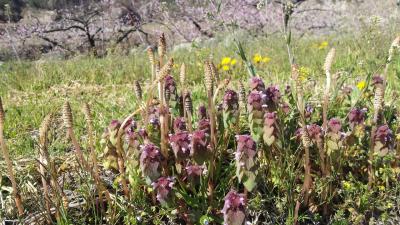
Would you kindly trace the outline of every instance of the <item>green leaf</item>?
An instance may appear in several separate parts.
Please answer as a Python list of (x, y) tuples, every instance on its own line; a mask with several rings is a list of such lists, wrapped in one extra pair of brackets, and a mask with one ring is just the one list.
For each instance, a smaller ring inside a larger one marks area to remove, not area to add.
[(256, 180), (256, 176), (253, 172), (249, 172), (247, 173), (246, 174), (246, 178), (247, 178), (245, 182), (243, 184), (248, 191), (250, 192), (255, 188), (256, 184), (257, 184), (255, 180)]

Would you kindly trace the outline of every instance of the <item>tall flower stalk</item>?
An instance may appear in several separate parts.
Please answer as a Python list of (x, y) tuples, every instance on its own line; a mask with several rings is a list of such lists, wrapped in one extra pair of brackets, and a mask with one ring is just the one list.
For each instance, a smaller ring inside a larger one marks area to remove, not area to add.
[(310, 195), (310, 190), (313, 182), (311, 174), (311, 170), (310, 151), (311, 141), (308, 132), (306, 124), (305, 115), (305, 106), (303, 96), (303, 90), (301, 82), (299, 75), (299, 71), (298, 66), (294, 64), (292, 67), (292, 78), (295, 83), (295, 93), (297, 98), (296, 100), (297, 108), (299, 112), (301, 129), (301, 137), (302, 145), (304, 149), (304, 177), (302, 189), (299, 198), (303, 201), (297, 200), (295, 209), (294, 214), (294, 224), (297, 224), (298, 216), (301, 204), (307, 206), (309, 201)]
[(15, 176), (13, 166), (6, 143), (4, 136), (5, 111), (4, 110), (1, 97), (0, 98), (0, 144), (2, 151), (4, 159), (7, 165), (7, 169), (10, 181), (11, 181), (15, 203), (18, 211), (19, 216), (21, 216), (24, 214), (24, 210), (21, 197), (19, 191), (17, 182)]

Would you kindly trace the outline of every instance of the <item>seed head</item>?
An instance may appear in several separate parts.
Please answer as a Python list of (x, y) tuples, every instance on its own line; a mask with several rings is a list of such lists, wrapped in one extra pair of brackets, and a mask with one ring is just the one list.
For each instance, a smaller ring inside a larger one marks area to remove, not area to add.
[(188, 91), (185, 95), (184, 100), (184, 106), (186, 111), (191, 113), (192, 115), (193, 113), (193, 106), (191, 96), (189, 92)]
[(39, 135), (41, 142), (41, 144), (44, 144), (46, 138), (49, 130), (52, 119), (52, 114), (48, 114), (44, 119), (39, 130)]
[(240, 102), (244, 105), (246, 104), (246, 90), (242, 81), (240, 81), (239, 84), (239, 98)]
[(1, 96), (0, 98), (0, 124), (2, 124), (3, 126), (5, 119), (5, 114), (3, 106)]
[(212, 71), (210, 65), (208, 61), (207, 60), (204, 64), (205, 79), (205, 83), (207, 91), (210, 92), (212, 91), (213, 84), (213, 80)]
[(67, 100), (64, 104), (63, 109), (63, 116), (64, 124), (66, 128), (72, 128), (73, 121), (71, 107), (69, 102)]
[(136, 95), (139, 100), (143, 99), (142, 98), (142, 89), (139, 81), (137, 80), (135, 80), (134, 85), (134, 90)]
[(157, 83), (158, 82), (163, 81), (165, 77), (170, 74), (171, 71), (173, 67), (174, 63), (174, 62), (173, 58), (170, 58), (167, 64), (166, 64), (162, 67), (158, 73)]
[(212, 61), (208, 61), (209, 66), (213, 80), (217, 80), (217, 81), (219, 80), (219, 76), (218, 71), (215, 65)]
[(381, 109), (383, 104), (384, 93), (384, 89), (383, 85), (376, 85), (374, 99), (373, 103), (375, 112), (376, 115)]
[(153, 66), (155, 65), (156, 61), (154, 55), (153, 49), (150, 47), (148, 47), (147, 50), (147, 52), (150, 64)]
[(329, 72), (331, 69), (332, 64), (335, 56), (336, 51), (335, 48), (332, 48), (329, 52), (327, 56), (326, 57), (324, 65), (324, 70)]
[(186, 68), (185, 63), (182, 63), (180, 70), (180, 82), (183, 87), (185, 85), (186, 75)]
[(159, 38), (158, 43), (158, 49), (159, 57), (161, 58), (165, 56), (167, 49), (166, 44), (166, 40), (165, 35), (163, 32)]
[(86, 102), (83, 106), (83, 112), (85, 116), (85, 118), (87, 122), (88, 123), (92, 124), (93, 121), (92, 116), (91, 108), (89, 104), (87, 103)]

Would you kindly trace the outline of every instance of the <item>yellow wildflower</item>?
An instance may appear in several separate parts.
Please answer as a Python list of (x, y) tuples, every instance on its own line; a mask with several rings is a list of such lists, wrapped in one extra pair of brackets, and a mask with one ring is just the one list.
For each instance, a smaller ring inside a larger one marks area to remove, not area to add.
[(222, 68), (222, 70), (227, 71), (231, 68), (227, 65), (223, 65)]
[(397, 142), (398, 141), (400, 141), (400, 133), (396, 135)]
[(365, 81), (361, 81), (357, 84), (357, 88), (360, 90), (364, 89), (366, 85), (366, 82)]
[(343, 181), (343, 188), (346, 190), (350, 190), (352, 186), (351, 183), (347, 181)]
[(307, 67), (301, 66), (299, 70), (299, 76), (300, 80), (304, 81), (304, 80), (308, 79), (308, 78), (311, 73), (311, 69)]
[(271, 58), (267, 56), (265, 57), (263, 57), (262, 60), (263, 63), (267, 63), (271, 61)]
[(236, 59), (232, 59), (230, 63), (232, 66), (236, 65), (237, 61)]
[(227, 65), (231, 63), (232, 59), (229, 57), (224, 57), (223, 59), (222, 57), (221, 64), (222, 65)]
[(329, 44), (327, 41), (324, 41), (320, 43), (318, 47), (320, 50), (323, 49), (327, 48)]
[(254, 63), (260, 63), (262, 59), (262, 56), (258, 53), (254, 55), (253, 58)]

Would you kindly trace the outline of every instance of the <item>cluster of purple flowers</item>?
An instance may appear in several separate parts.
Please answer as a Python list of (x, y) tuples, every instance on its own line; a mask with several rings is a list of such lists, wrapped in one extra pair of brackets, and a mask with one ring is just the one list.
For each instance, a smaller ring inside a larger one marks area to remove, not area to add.
[(355, 108), (350, 111), (348, 116), (349, 120), (350, 127), (353, 129), (354, 127), (358, 125), (362, 125), (364, 123), (365, 119), (366, 113), (364, 109)]
[(241, 225), (244, 223), (246, 214), (245, 215), (246, 202), (247, 200), (245, 195), (244, 194), (240, 194), (233, 190), (231, 190), (226, 196), (224, 199), (225, 200), (224, 205), (222, 212), (224, 216), (224, 225)]
[(147, 178), (148, 180), (152, 182), (159, 178), (161, 169), (160, 165), (161, 165), (162, 156), (158, 147), (153, 144), (150, 143), (143, 146), (142, 147), (140, 158), (140, 166), (143, 176)]
[(169, 177), (160, 177), (157, 181), (152, 183), (152, 185), (157, 194), (156, 199), (163, 205), (168, 203), (170, 198), (172, 198), (172, 195), (171, 195), (173, 187), (175, 183), (173, 178)]
[(235, 111), (239, 109), (239, 97), (237, 93), (235, 91), (228, 89), (228, 91), (227, 89), (223, 98), (223, 109), (226, 111)]

